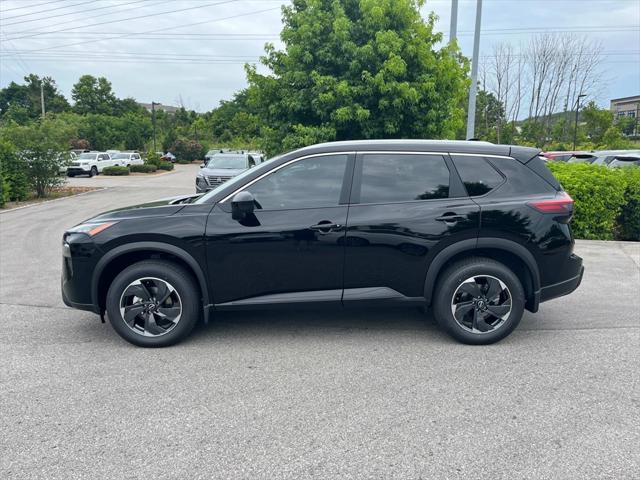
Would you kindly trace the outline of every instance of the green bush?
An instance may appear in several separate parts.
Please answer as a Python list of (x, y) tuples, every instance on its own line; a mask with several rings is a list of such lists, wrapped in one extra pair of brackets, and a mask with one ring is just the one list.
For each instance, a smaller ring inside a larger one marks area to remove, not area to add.
[(634, 167), (628, 167), (620, 172), (624, 178), (626, 183), (625, 199), (621, 213), (618, 219), (618, 226), (617, 237), (621, 240), (629, 240), (640, 241), (640, 168)]
[(162, 161), (160, 157), (156, 152), (151, 151), (147, 153), (147, 156), (145, 160), (145, 164), (158, 166)]
[(20, 156), (16, 154), (15, 148), (10, 142), (0, 140), (0, 174), (2, 175), (4, 184), (3, 189), (3, 194), (7, 201), (21, 201), (26, 199), (29, 193), (29, 181), (27, 175), (27, 166), (25, 160)]
[(10, 188), (8, 183), (4, 178), (4, 174), (3, 176), (2, 171), (0, 171), (0, 208), (4, 206), (7, 201), (9, 201), (10, 193)]
[(640, 240), (640, 171), (634, 167), (615, 169), (587, 164), (571, 164), (551, 161), (548, 165), (556, 177), (575, 201), (575, 214), (571, 225), (576, 238), (607, 240), (615, 239), (632, 240)]
[(173, 164), (170, 162), (160, 162), (157, 169), (162, 170), (170, 171), (174, 169), (174, 164)]
[(204, 147), (199, 143), (193, 140), (188, 140), (178, 139), (173, 144), (169, 150), (175, 155), (178, 163), (185, 164), (190, 163), (193, 161), (203, 159), (205, 154)]
[(152, 164), (145, 164), (141, 165), (132, 165), (130, 166), (130, 170), (133, 174), (133, 172), (138, 173), (152, 173), (156, 171), (157, 170), (157, 166)]
[(129, 168), (128, 168), (124, 166), (108, 166), (110, 167), (105, 167), (102, 172), (105, 175), (116, 176), (120, 176), (129, 175)]

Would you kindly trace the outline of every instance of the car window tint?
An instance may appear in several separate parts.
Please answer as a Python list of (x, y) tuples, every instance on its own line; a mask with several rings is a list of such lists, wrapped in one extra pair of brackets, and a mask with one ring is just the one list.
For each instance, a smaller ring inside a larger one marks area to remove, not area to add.
[(532, 175), (530, 169), (515, 159), (507, 158), (498, 158), (490, 157), (488, 161), (507, 178), (506, 182), (496, 189), (494, 194), (504, 197), (509, 196), (516, 196), (528, 194), (546, 193), (556, 190), (550, 184), (537, 175)]
[(449, 197), (449, 190), (450, 172), (442, 156), (406, 154), (364, 154), (360, 195), (360, 203), (386, 203), (445, 198)]
[(281, 168), (245, 189), (253, 194), (259, 209), (294, 209), (333, 206), (339, 203), (343, 180), (347, 162), (347, 155), (329, 155), (305, 159)]
[(453, 155), (453, 162), (461, 178), (469, 196), (480, 196), (489, 192), (494, 188), (503, 183), (504, 179), (484, 158), (480, 157), (463, 156)]

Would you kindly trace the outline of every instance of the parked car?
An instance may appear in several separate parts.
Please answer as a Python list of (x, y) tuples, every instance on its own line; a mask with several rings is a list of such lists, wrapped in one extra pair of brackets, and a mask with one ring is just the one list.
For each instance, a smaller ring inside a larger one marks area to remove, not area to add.
[(204, 159), (204, 163), (207, 163), (214, 155), (222, 153), (229, 153), (233, 152), (229, 149), (212, 149), (207, 152)]
[(196, 193), (202, 193), (214, 188), (236, 176), (248, 169), (254, 167), (257, 163), (253, 156), (247, 153), (216, 153), (205, 164), (201, 165), (201, 169), (196, 176)]
[(69, 177), (73, 177), (77, 175), (88, 175), (92, 177), (99, 174), (106, 167), (115, 165), (109, 154), (105, 152), (92, 152), (81, 153), (76, 159), (72, 161), (67, 169), (67, 174)]
[(61, 160), (59, 168), (59, 174), (62, 175), (66, 174), (68, 168), (71, 163), (72, 162), (77, 158), (77, 154), (72, 150), (68, 152), (68, 153), (65, 158), (61, 158)]
[(612, 168), (621, 167), (629, 167), (640, 166), (640, 153), (633, 155), (635, 154), (618, 155), (614, 156), (612, 161), (607, 165)]
[(543, 152), (542, 155), (551, 161), (566, 162), (570, 160), (573, 157), (577, 155), (587, 154), (590, 152), (580, 151), (549, 151), (547, 152)]
[(63, 237), (62, 297), (68, 306), (105, 314), (118, 334), (133, 344), (149, 347), (169, 346), (186, 337), (200, 318), (206, 320), (218, 311), (308, 304), (316, 307), (361, 305), (430, 306), (441, 327), (462, 343), (487, 344), (503, 339), (517, 327), (525, 309), (536, 313), (540, 303), (573, 292), (583, 277), (582, 259), (573, 253), (574, 242), (570, 226), (574, 204), (533, 148), (464, 141), (372, 140), (320, 144), (290, 152), (252, 168), (203, 195), (185, 196), (103, 213), (68, 230)]
[(133, 152), (129, 151), (127, 152), (121, 152), (116, 154), (111, 157), (115, 165), (124, 166), (128, 167), (132, 165), (140, 165), (145, 164), (138, 152)]
[(578, 153), (573, 155), (566, 161), (569, 163), (594, 163), (598, 158), (597, 154), (591, 153)]
[(161, 160), (167, 161), (168, 162), (175, 163), (176, 161), (176, 157), (171, 152), (167, 152), (161, 156)]

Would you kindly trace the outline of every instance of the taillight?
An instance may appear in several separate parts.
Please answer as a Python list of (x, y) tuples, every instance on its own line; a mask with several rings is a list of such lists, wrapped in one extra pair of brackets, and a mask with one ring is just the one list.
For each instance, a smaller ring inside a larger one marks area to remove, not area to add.
[(559, 192), (554, 199), (550, 199), (538, 200), (526, 203), (541, 213), (556, 214), (572, 214), (574, 201), (566, 192)]

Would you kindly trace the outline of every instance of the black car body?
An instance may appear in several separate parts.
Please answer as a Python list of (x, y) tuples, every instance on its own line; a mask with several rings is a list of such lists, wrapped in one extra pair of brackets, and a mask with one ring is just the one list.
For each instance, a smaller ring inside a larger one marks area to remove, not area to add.
[[(490, 343), (506, 336), (517, 324), (525, 308), (534, 313), (541, 302), (572, 292), (580, 283), (583, 270), (581, 258), (573, 254), (574, 242), (569, 224), (574, 204), (541, 160), (537, 149), (480, 142), (391, 140), (335, 142), (312, 146), (291, 152), (254, 167), (202, 196), (153, 203), (100, 214), (64, 234), (62, 289), (65, 304), (104, 315), (105, 310), (118, 333), (131, 342), (145, 346), (164, 346), (183, 339), (193, 325), (182, 328), (181, 322), (192, 324), (199, 318), (209, 319), (216, 311), (301, 304), (347, 306), (360, 304), (433, 306), (437, 319), (453, 336), (466, 343)], [(158, 310), (180, 312), (179, 321), (169, 322)], [(196, 307), (186, 321), (187, 295)]]

